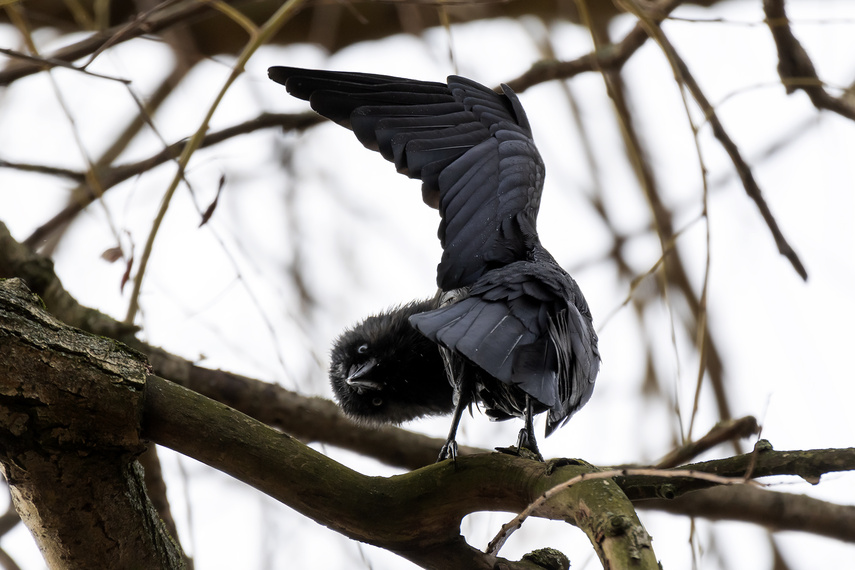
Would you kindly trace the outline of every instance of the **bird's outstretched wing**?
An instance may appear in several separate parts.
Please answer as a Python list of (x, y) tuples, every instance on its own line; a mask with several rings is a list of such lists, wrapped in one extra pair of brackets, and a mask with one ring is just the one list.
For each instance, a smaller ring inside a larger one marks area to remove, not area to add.
[(441, 212), (439, 235), (443, 248), (443, 256), (437, 272), (437, 283), (443, 291), (470, 286), (487, 271), (524, 259), (532, 244), (537, 241), (536, 222), (544, 176), (543, 162), (533, 142), (529, 123), (516, 95), (504, 84), (501, 94), (465, 78), (450, 75), (446, 84), (371, 74), (309, 70), (286, 67), (270, 67), (270, 79), (285, 85), (291, 95), (309, 101), (315, 111), (352, 130), (367, 148), (378, 151), (402, 173), (421, 180), (424, 201)]

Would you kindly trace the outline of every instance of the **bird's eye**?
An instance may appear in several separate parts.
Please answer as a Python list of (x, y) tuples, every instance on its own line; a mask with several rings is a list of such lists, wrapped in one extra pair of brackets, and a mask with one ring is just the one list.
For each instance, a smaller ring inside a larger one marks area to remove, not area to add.
[(363, 354), (367, 353), (369, 346), (368, 348), (368, 344), (363, 344), (358, 347), (357, 351), (359, 354)]
[(383, 402), (382, 398), (376, 397), (372, 400), (372, 404), (375, 406), (380, 406)]

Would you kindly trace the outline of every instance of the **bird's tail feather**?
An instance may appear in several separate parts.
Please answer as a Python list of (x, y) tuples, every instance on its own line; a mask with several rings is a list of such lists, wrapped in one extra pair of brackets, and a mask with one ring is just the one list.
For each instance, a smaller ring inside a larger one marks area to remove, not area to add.
[(476, 297), (470, 297), (447, 306), (411, 316), (410, 323), (419, 331), (433, 341), (463, 356), (502, 382), (517, 386), (546, 406), (551, 407), (557, 401), (555, 351), (548, 338), (537, 339), (524, 323), (512, 314), (504, 303), (488, 302)]

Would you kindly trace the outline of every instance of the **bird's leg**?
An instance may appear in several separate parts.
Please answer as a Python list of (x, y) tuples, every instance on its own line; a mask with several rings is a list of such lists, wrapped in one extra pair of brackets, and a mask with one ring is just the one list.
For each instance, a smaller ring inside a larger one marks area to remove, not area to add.
[(464, 408), (468, 405), (467, 400), (459, 391), (457, 395), (457, 400), (453, 414), (451, 427), (446, 441), (439, 453), (438, 462), (450, 458), (455, 464), (458, 453), (458, 446), (455, 439), (457, 430), (461, 419)]
[(453, 414), (452, 421), (447, 440), (441, 449), (437, 462), (450, 458), (456, 465), (456, 459), (458, 452), (458, 447), (455, 439), (457, 430), (462, 416), (463, 410), (471, 404), (472, 400), (472, 385), (473, 380), (470, 374), (462, 367), (454, 366), (450, 353), (443, 352), (443, 355), (446, 360), (446, 371), (452, 384), (455, 388), (455, 406)]
[(517, 445), (518, 450), (522, 455), (522, 450), (525, 449), (536, 457), (539, 461), (543, 461), (543, 458), (539, 451), (535, 438), (533, 422), (533, 403), (530, 395), (526, 394), (526, 407), (524, 416), (525, 426), (519, 433)]

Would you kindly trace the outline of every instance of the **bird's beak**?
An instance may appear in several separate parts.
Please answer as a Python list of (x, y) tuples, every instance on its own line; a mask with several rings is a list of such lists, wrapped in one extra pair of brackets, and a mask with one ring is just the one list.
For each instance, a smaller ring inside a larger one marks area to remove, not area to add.
[(379, 390), (382, 386), (380, 383), (364, 378), (376, 365), (376, 360), (372, 358), (363, 363), (355, 365), (350, 368), (348, 376), (345, 381), (347, 385), (361, 392), (364, 389), (370, 389)]

